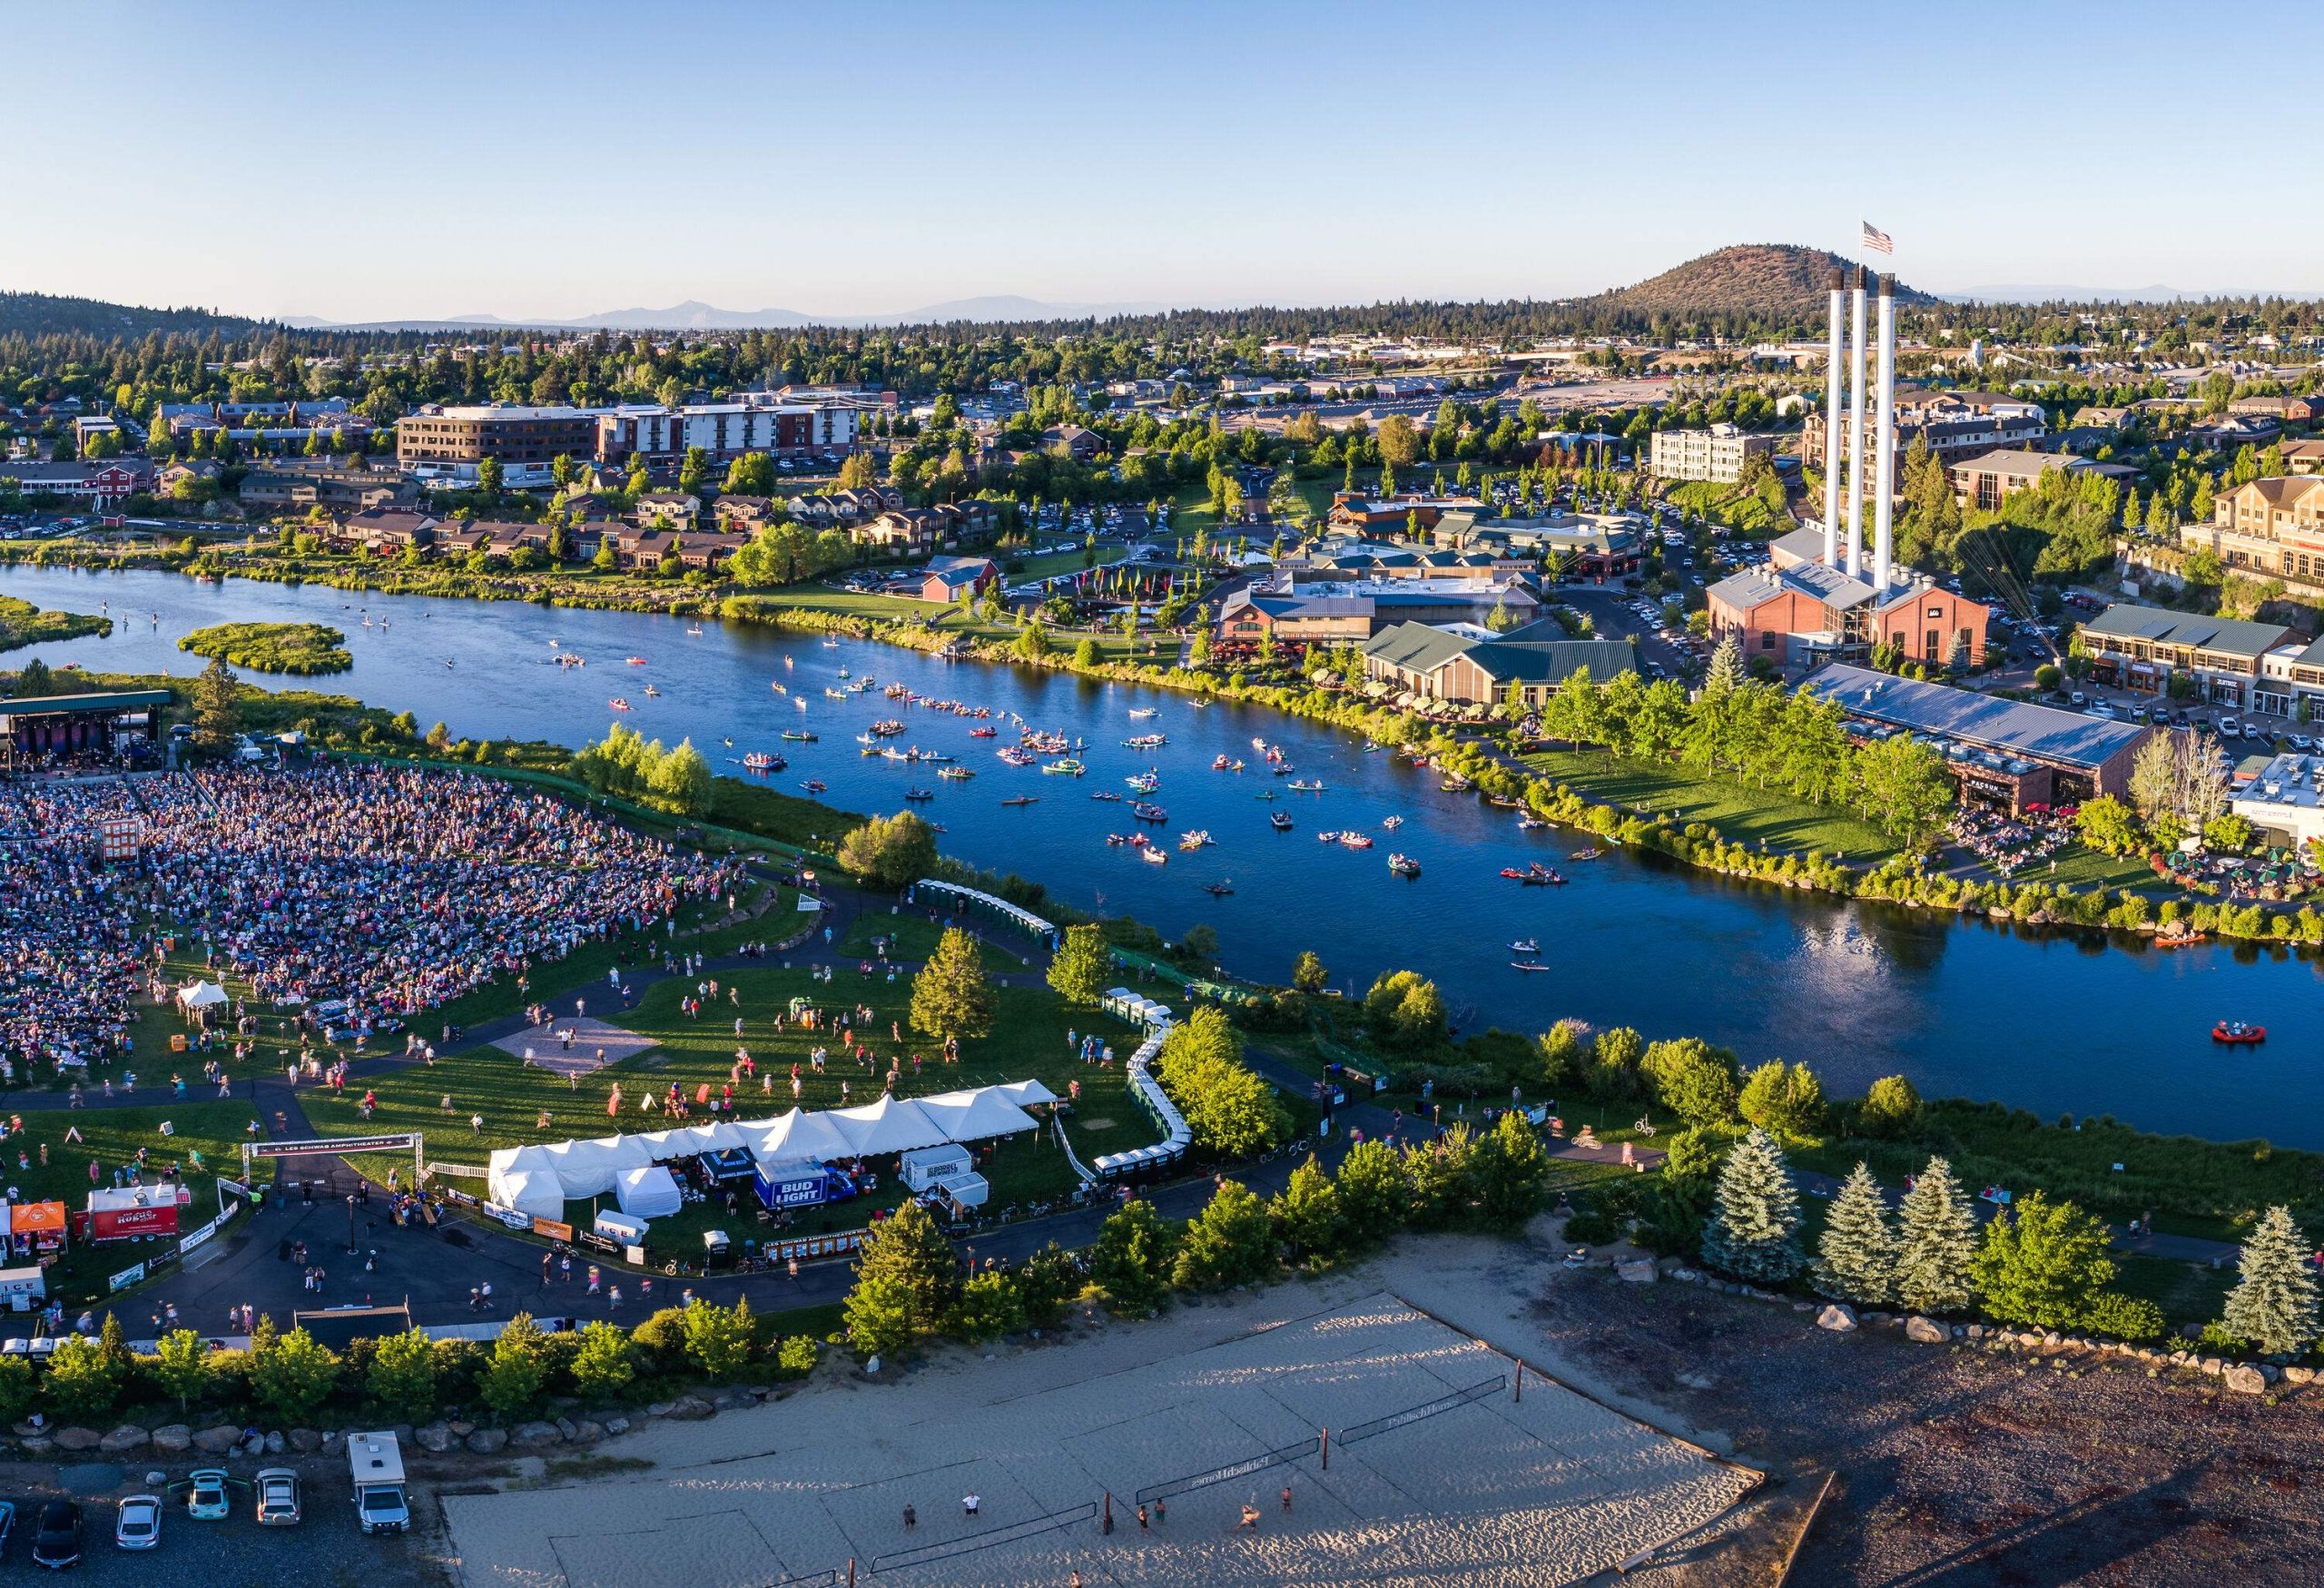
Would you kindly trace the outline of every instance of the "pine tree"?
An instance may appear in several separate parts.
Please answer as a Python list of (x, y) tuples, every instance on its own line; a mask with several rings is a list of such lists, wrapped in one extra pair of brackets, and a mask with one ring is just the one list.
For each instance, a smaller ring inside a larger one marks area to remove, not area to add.
[(948, 1314), (959, 1287), (957, 1262), (950, 1247), (926, 1211), (917, 1202), (906, 1200), (892, 1218), (873, 1225), (855, 1264), (855, 1283), (844, 1300), (843, 1314), (852, 1343), (862, 1351), (883, 1355), (938, 1331)]
[(984, 1036), (991, 1031), (996, 1000), (984, 974), (980, 953), (972, 936), (960, 928), (946, 929), (933, 954), (914, 979), (911, 1004), (911, 1022), (915, 1031), (937, 1038)]
[(1764, 1129), (1756, 1127), (1728, 1156), (1718, 1179), (1713, 1210), (1704, 1230), (1703, 1255), (1708, 1265), (1738, 1279), (1779, 1284), (1796, 1275), (1805, 1260), (1796, 1239), (1799, 1220), (1797, 1194), (1779, 1145)]
[(1201, 1213), (1187, 1221), (1173, 1266), (1173, 1283), (1184, 1289), (1214, 1289), (1257, 1282), (1268, 1276), (1275, 1268), (1275, 1237), (1267, 1209), (1256, 1194), (1236, 1179), (1224, 1179)]
[(1719, 640), (1710, 658), (1703, 686), (1703, 693), (1707, 695), (1723, 694), (1742, 685), (1747, 676), (1740, 651), (1732, 635)]
[(222, 656), (213, 657), (195, 681), (192, 693), (195, 719), (195, 741), (203, 750), (221, 754), (230, 747), (240, 728), (239, 680)]
[(2241, 1279), (2227, 1297), (2221, 1322), (2229, 1332), (2250, 1341), (2270, 1355), (2299, 1355), (2319, 1336), (2318, 1286), (2307, 1262), (2308, 1239), (2284, 1206), (2271, 1207), (2241, 1248), (2239, 1262)]
[(1944, 1158), (1935, 1157), (1901, 1201), (1894, 1299), (1917, 1313), (1957, 1312), (1967, 1306), (1971, 1293), (1970, 1271), (1977, 1250), (1974, 1217), (1969, 1201)]
[(1813, 1284), (1821, 1293), (1867, 1306), (1884, 1305), (1893, 1298), (1898, 1245), (1882, 1193), (1866, 1164), (1860, 1161), (1843, 1185), (1831, 1208), (1813, 1275)]

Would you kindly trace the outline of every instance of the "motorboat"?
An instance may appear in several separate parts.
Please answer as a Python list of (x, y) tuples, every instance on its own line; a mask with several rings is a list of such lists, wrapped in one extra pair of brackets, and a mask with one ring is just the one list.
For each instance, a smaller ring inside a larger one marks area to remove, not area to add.
[(2254, 1045), (2264, 1042), (2267, 1033), (2265, 1026), (2238, 1021), (2220, 1021), (2213, 1026), (2211, 1034), (2215, 1041), (2233, 1045)]

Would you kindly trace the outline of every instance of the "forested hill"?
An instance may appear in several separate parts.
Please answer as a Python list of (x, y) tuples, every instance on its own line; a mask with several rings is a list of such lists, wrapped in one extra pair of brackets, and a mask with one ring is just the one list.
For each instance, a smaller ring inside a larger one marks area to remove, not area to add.
[[(1641, 282), (1576, 302), (1575, 309), (1585, 311), (1596, 304), (1619, 316), (1645, 318), (1725, 316), (1775, 321), (1819, 321), (1827, 313), (1829, 270), (1849, 262), (1827, 251), (1791, 245), (1751, 244), (1726, 247), (1688, 261)], [(1936, 301), (1899, 282), (1896, 294), (1900, 303), (1928, 304)]]
[(242, 336), (261, 327), (259, 321), (198, 309), (158, 309), (118, 304), (91, 299), (0, 291), (0, 335), (34, 338), (57, 335), (94, 337), (107, 340), (139, 340), (153, 333)]

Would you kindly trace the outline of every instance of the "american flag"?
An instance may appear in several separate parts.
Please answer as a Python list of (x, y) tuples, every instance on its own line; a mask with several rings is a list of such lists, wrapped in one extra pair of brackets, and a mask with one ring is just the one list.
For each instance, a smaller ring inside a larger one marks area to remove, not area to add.
[(1860, 221), (1861, 234), (1860, 242), (1861, 247), (1894, 256), (1894, 242), (1887, 233), (1875, 227), (1867, 221)]

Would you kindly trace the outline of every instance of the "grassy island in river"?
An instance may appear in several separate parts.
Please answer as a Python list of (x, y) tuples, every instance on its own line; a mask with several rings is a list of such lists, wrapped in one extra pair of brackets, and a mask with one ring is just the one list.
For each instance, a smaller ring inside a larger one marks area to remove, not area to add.
[(224, 623), (195, 630), (177, 642), (182, 649), (261, 672), (305, 676), (344, 672), (353, 664), (342, 631), (319, 623)]
[(0, 597), (0, 652), (46, 642), (110, 635), (113, 626), (110, 617), (54, 610), (41, 610), (32, 602), (15, 597)]

